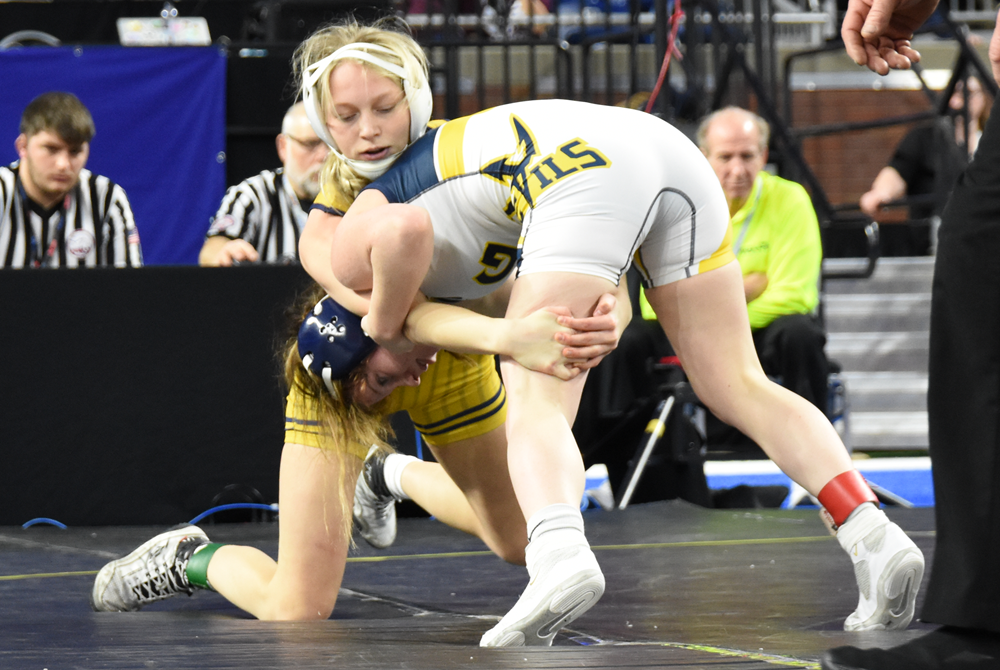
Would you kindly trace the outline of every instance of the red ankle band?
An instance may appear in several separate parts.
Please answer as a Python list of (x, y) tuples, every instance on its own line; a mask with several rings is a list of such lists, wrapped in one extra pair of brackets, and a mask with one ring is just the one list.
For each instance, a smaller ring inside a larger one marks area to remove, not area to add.
[(843, 524), (853, 511), (860, 505), (866, 502), (872, 502), (878, 505), (878, 499), (857, 470), (849, 470), (835, 477), (826, 484), (819, 493), (818, 498), (821, 504), (830, 514), (838, 527)]

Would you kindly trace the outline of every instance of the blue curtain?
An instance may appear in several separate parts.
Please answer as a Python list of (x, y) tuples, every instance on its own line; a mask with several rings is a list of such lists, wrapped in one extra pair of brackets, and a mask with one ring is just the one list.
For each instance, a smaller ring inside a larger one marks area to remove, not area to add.
[(26, 47), (0, 52), (0, 162), (6, 165), (17, 158), (13, 144), (23, 109), (32, 98), (47, 91), (60, 90), (75, 93), (92, 112), (97, 130), (87, 167), (92, 171), (107, 176), (125, 188), (133, 208), (146, 264), (195, 264), (209, 221), (225, 191), (225, 102), (226, 52), (215, 47), (129, 48), (114, 46), (78, 46), (74, 47)]

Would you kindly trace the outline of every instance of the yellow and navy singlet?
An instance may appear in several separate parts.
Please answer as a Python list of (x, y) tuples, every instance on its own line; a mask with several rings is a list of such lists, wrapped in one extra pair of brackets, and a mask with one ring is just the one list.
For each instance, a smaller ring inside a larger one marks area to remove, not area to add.
[[(399, 411), (406, 411), (425, 441), (434, 446), (444, 446), (466, 439), (480, 436), (503, 425), (506, 417), (506, 396), (492, 356), (480, 355), (461, 357), (443, 351), (438, 353), (437, 359), (421, 377), (421, 385), (414, 387), (404, 386), (396, 389), (375, 408), (386, 416)], [(320, 406), (315, 398), (304, 395), (296, 387), (288, 393), (286, 408), (285, 442), (321, 448), (343, 449), (363, 459), (371, 445), (333, 445), (319, 418)]]

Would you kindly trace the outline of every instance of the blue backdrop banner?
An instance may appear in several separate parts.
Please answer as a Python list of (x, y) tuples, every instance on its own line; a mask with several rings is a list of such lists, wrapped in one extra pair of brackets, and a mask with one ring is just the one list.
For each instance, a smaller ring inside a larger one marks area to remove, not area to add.
[(96, 131), (87, 168), (108, 177), (125, 188), (133, 208), (146, 264), (194, 264), (209, 224), (225, 190), (225, 107), (226, 53), (216, 47), (126, 48), (114, 46), (78, 46), (74, 47), (23, 47), (0, 52), (0, 161), (5, 165), (17, 159), (14, 143), (23, 109), (35, 96), (54, 89), (75, 93), (93, 114)]

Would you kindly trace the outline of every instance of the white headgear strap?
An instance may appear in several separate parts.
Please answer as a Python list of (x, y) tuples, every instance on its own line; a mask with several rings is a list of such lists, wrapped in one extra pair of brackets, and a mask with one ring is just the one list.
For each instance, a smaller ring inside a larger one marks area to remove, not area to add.
[[(321, 375), (324, 384), (333, 397), (337, 398), (339, 395), (336, 388), (333, 383), (332, 376), (332, 369), (328, 366), (324, 366)], [(302, 363), (307, 372), (311, 372), (311, 366), (314, 358), (312, 354), (307, 354), (302, 357)]]
[(311, 65), (305, 70), (303, 81), (303, 100), (307, 116), (313, 129), (319, 138), (323, 140), (339, 158), (351, 167), (358, 175), (370, 179), (375, 179), (386, 171), (400, 155), (396, 154), (376, 161), (349, 159), (341, 153), (327, 127), (319, 93), (322, 80), (334, 63), (344, 59), (356, 59), (379, 67), (401, 79), (410, 114), (410, 143), (414, 142), (424, 134), (432, 113), (433, 101), (431, 90), (425, 74), (420, 67), (412, 76), (405, 69), (367, 52), (372, 51), (393, 54), (392, 50), (381, 45), (369, 43), (351, 43), (340, 48), (331, 54)]

